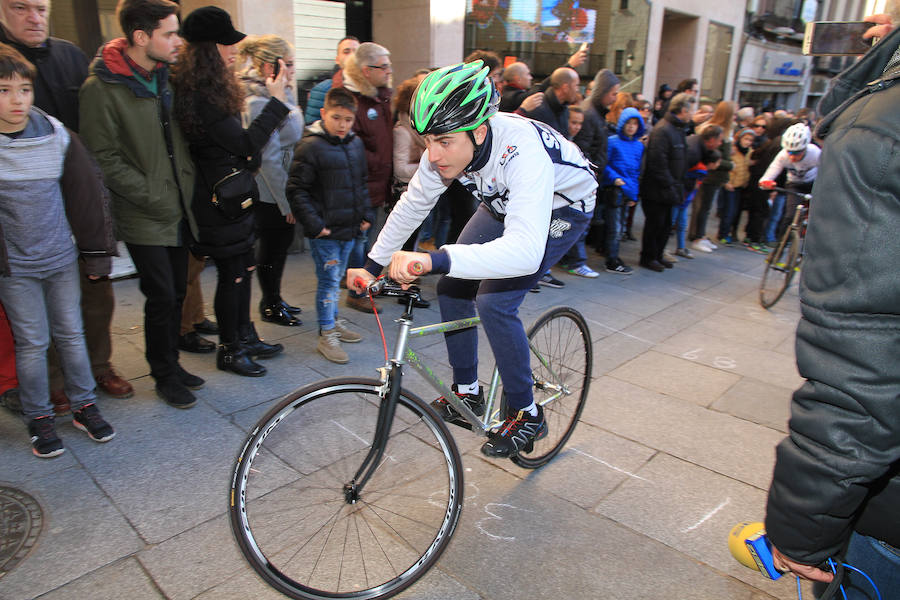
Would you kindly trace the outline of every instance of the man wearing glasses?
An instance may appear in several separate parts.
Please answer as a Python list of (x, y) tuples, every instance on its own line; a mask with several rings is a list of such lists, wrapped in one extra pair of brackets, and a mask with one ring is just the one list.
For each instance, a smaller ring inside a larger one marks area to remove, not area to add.
[[(369, 230), (358, 233), (348, 261), (348, 268), (362, 267), (365, 263), (365, 256), (370, 246), (368, 240), (376, 240), (387, 216), (383, 208), (390, 195), (392, 172), (393, 140), (391, 106), (392, 68), (389, 51), (380, 45), (366, 41), (344, 63), (344, 87), (353, 93), (357, 101), (356, 117), (353, 130), (363, 141), (367, 163), (368, 187), (371, 202), (377, 216)], [(370, 314), (373, 310), (367, 298), (348, 289), (347, 306)]]

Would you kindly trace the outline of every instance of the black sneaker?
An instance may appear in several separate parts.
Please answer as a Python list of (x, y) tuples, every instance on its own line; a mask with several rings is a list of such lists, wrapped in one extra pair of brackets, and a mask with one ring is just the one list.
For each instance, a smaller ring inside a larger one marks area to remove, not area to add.
[(102, 443), (110, 441), (115, 435), (113, 428), (104, 420), (95, 404), (91, 403), (82, 407), (82, 409), (73, 412), (72, 424), (77, 429), (86, 432), (91, 439), (96, 442)]
[(545, 273), (538, 281), (539, 284), (549, 287), (559, 289), (565, 286), (564, 282), (554, 277), (549, 273)]
[(512, 416), (508, 416), (506, 420), (499, 430), (491, 433), (488, 441), (480, 447), (483, 455), (493, 458), (508, 458), (516, 455), (521, 451), (529, 452), (533, 450), (533, 442), (547, 436), (548, 428), (545, 421), (542, 407), (538, 406), (538, 414), (534, 416), (522, 409)]
[(55, 419), (51, 416), (35, 418), (28, 424), (28, 429), (31, 440), (34, 455), (41, 458), (51, 458), (62, 454), (65, 450), (61, 440), (56, 434), (54, 424)]
[(156, 387), (156, 392), (158, 396), (171, 406), (178, 408), (186, 409), (192, 407), (196, 402), (196, 398), (186, 386), (176, 378), (158, 381)]
[(624, 264), (622, 260), (617, 258), (615, 261), (607, 262), (605, 271), (612, 273), (624, 275), (629, 275), (633, 273), (633, 269)]
[(187, 372), (181, 365), (177, 365), (177, 378), (183, 385), (190, 389), (200, 389), (205, 384), (205, 380), (200, 377)]
[[(464, 418), (458, 412), (443, 396), (431, 402), (431, 406), (442, 419), (447, 422), (464, 427), (471, 428), (471, 424)], [(457, 395), (476, 416), (481, 416), (484, 414), (485, 406), (483, 390), (480, 386), (478, 394), (461, 394), (457, 392), (457, 384), (451, 386), (452, 391)]]

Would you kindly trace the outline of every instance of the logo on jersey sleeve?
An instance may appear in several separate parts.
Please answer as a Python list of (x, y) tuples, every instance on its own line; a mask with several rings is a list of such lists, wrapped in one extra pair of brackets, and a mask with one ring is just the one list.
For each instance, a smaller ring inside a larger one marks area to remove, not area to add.
[(514, 158), (519, 155), (516, 145), (507, 145), (504, 152), (499, 160), (499, 165), (503, 166)]

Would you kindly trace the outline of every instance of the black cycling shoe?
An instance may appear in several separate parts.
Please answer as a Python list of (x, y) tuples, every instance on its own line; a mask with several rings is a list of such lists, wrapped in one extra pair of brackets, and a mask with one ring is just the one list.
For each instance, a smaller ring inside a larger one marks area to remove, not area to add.
[(521, 410), (508, 417), (500, 429), (490, 434), (489, 439), (481, 448), (481, 453), (490, 458), (509, 458), (515, 456), (521, 451), (532, 452), (534, 441), (544, 438), (549, 431), (545, 421), (542, 406), (537, 406), (538, 414), (533, 416), (525, 410)]
[[(443, 396), (431, 402), (431, 406), (440, 417), (445, 421), (462, 427), (471, 429), (471, 424), (464, 418), (458, 412)], [(451, 386), (452, 390), (476, 416), (483, 416), (485, 409), (485, 402), (482, 388), (479, 388), (478, 394), (461, 394), (457, 392), (457, 384)]]

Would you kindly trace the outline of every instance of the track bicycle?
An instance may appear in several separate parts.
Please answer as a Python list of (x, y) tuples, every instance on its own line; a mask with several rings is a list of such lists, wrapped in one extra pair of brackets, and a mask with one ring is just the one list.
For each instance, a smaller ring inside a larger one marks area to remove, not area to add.
[[(398, 337), (392, 358), (384, 342), (385, 360), (377, 378), (344, 377), (320, 381), (287, 394), (253, 426), (237, 458), (232, 475), (229, 508), (231, 527), (243, 555), (266, 583), (293, 599), (349, 598), (376, 599), (391, 597), (413, 584), (433, 566), (450, 541), (459, 520), (463, 499), (463, 473), (460, 453), (447, 425), (422, 398), (402, 386), (402, 366), (410, 365), (463, 416), (467, 428), (483, 435), (503, 423), (506, 412), (497, 367), (485, 392), (484, 416), (475, 415), (409, 346), (411, 340), (439, 333), (450, 333), (479, 325), (478, 317), (412, 328), (413, 311), (420, 294), (417, 286), (406, 288), (382, 278), (370, 284), (368, 292), (401, 298), (407, 308), (397, 320)], [(569, 439), (579, 419), (587, 397), (592, 371), (592, 341), (584, 317), (571, 307), (556, 307), (542, 314), (528, 331), (535, 402), (543, 406), (549, 435), (532, 443), (511, 459), (520, 467), (533, 469), (548, 463)]]
[(767, 257), (765, 261), (765, 267), (760, 285), (759, 294), (760, 303), (766, 310), (778, 302), (790, 285), (795, 273), (799, 271), (803, 256), (805, 237), (808, 219), (809, 204), (812, 199), (812, 195), (782, 188), (773, 188), (773, 191), (797, 196), (801, 201), (796, 207), (790, 226), (785, 231), (776, 247)]

